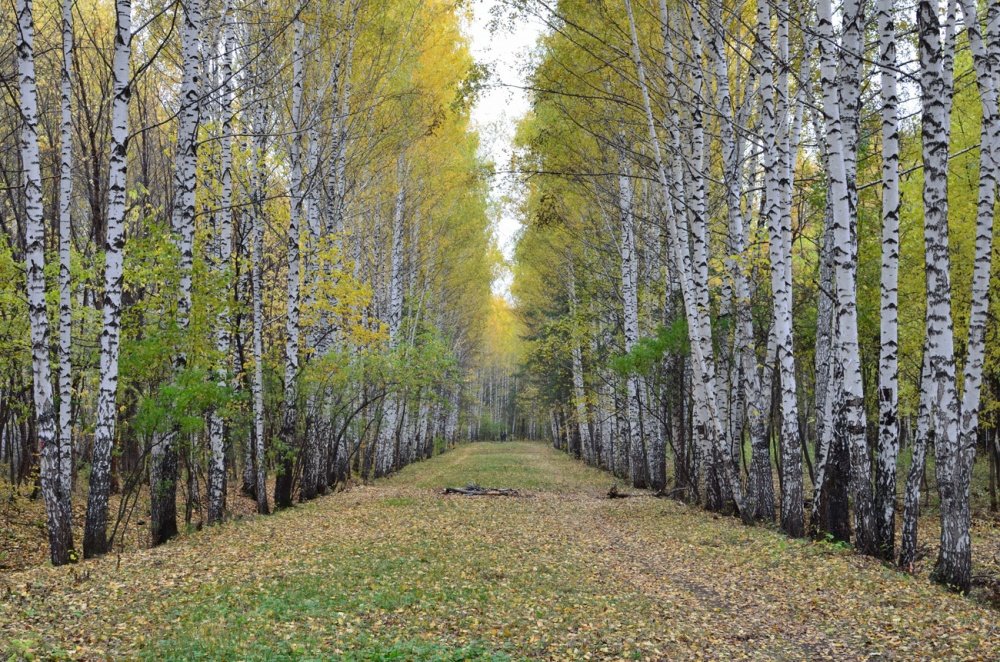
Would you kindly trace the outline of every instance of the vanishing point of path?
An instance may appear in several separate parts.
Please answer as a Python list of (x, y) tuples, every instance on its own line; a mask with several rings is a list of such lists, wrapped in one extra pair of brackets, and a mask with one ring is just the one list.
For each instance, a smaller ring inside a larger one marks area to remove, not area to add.
[[(67, 658), (445, 660), (486, 659), (1000, 659), (999, 614), (831, 545), (787, 540), (781, 535), (645, 495), (624, 499), (605, 498), (612, 479), (538, 443), (467, 444), (432, 460), (410, 466), (396, 476), (265, 518), (255, 518), (191, 535), (161, 547), (89, 563), (0, 575), (0, 652), (15, 657)], [(441, 487), (470, 484), (521, 489), (522, 497), (443, 496)]]

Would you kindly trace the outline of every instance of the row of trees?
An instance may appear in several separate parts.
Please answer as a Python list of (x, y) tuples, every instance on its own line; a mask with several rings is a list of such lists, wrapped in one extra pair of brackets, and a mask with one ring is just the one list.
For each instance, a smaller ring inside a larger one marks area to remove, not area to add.
[[(550, 26), (534, 77), (534, 111), (520, 126), (521, 166), (529, 175), (525, 228), (517, 246), (514, 289), (529, 341), (525, 363), (528, 380), (548, 407), (554, 443), (641, 486), (666, 491), (752, 522), (776, 520), (789, 536), (828, 535), (853, 542), (859, 552), (911, 567), (915, 558), (919, 497), (926, 464), (932, 464), (940, 503), (941, 535), (934, 577), (961, 591), (971, 582), (970, 486), (977, 449), (984, 446), (1000, 393), (992, 302), (998, 294), (992, 263), (1000, 130), (1000, 3), (969, 0), (894, 2), (887, 0), (754, 0), (563, 0), (518, 3)], [(900, 504), (896, 482), (906, 483)]]
[(484, 172), (468, 112), (481, 77), (460, 34), (460, 9), (445, 0), (309, 0), (275, 7), (263, 0), (182, 0), (163, 6), (119, 0), (20, 0), (3, 17), (6, 80), (0, 148), (0, 175), (4, 176), (1, 255), (0, 452), (14, 481), (29, 480), (38, 465), (53, 564), (76, 559), (71, 497), (87, 488), (82, 554), (87, 558), (107, 552), (119, 527), (109, 515), (109, 496), (121, 491), (118, 520), (132, 509), (147, 483), (153, 545), (177, 534), (179, 501), (186, 521), (214, 523), (226, 517), (228, 484), (238, 481), (262, 513), (328, 492), (354, 472), (377, 477), (430, 454), (459, 435), (459, 408), (491, 314), (490, 289), (498, 259), (488, 223)]
[(472, 377), (467, 407), (469, 428), (465, 436), (471, 440), (541, 439), (543, 434), (538, 424), (539, 416), (536, 392), (525, 381), (519, 367), (522, 358), (522, 336), (524, 330), (510, 301), (506, 296), (494, 295), (479, 365)]

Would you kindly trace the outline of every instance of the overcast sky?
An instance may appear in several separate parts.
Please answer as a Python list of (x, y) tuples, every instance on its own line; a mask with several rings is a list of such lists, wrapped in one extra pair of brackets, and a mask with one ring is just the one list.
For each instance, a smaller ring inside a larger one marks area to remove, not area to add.
[[(499, 171), (509, 170), (513, 138), (517, 122), (529, 109), (528, 93), (516, 86), (525, 86), (531, 60), (530, 54), (544, 27), (538, 20), (518, 20), (511, 26), (507, 20), (495, 21), (496, 12), (503, 11), (503, 0), (473, 0), (473, 20), (465, 27), (471, 42), (471, 49), (476, 61), (487, 65), (492, 73), (489, 87), (482, 91), (472, 110), (472, 119), (479, 132), (484, 157), (493, 161)], [(512, 256), (514, 237), (520, 224), (512, 205), (506, 204), (499, 209), (499, 217), (495, 221), (495, 230), (500, 248), (508, 259)], [(517, 193), (516, 179), (509, 175), (497, 175), (491, 184), (491, 197), (497, 203)], [(498, 293), (509, 293), (509, 276), (494, 286)]]

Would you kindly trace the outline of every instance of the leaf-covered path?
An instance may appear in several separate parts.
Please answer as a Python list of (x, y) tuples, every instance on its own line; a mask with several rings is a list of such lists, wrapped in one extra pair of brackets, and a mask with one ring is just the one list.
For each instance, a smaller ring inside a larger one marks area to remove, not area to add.
[[(468, 444), (432, 460), (410, 466), (396, 476), (266, 518), (255, 518), (194, 534), (158, 548), (83, 564), (0, 575), (0, 648), (6, 655), (84, 658), (101, 656), (188, 659), (735, 659), (1000, 659), (998, 615), (965, 599), (831, 545), (787, 540), (782, 535), (646, 495), (608, 500), (609, 477), (543, 445), (526, 443)], [(440, 488), (471, 483), (522, 490), (521, 498), (444, 496)]]

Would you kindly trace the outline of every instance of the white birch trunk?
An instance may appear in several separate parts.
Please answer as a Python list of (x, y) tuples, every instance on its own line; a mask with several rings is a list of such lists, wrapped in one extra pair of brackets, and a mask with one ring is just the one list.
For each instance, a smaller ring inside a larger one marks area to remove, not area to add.
[[(200, 116), (200, 45), (202, 21), (201, 0), (185, 0), (181, 27), (181, 52), (183, 68), (178, 115), (178, 126), (174, 173), (174, 199), (171, 217), (173, 240), (180, 255), (180, 295), (177, 308), (177, 323), (182, 335), (182, 347), (175, 349), (174, 366), (175, 374), (183, 371), (187, 364), (186, 351), (184, 345), (190, 321), (192, 280), (195, 203), (195, 192), (197, 180), (197, 133)], [(178, 475), (178, 455), (175, 441), (179, 431), (175, 430), (157, 437), (152, 446), (150, 476), (152, 541), (155, 546), (177, 535), (176, 512), (176, 487)]]
[(981, 148), (974, 265), (973, 269), (971, 307), (964, 365), (960, 425), (960, 484), (967, 500), (979, 431), (978, 418), (981, 402), (981, 391), (989, 310), (993, 227), (996, 191), (1000, 174), (1000, 110), (997, 105), (1000, 82), (1000, 7), (995, 2), (988, 4), (987, 20), (991, 34), (991, 49), (985, 45), (975, 3), (968, 0), (961, 0), (964, 17), (977, 76), (982, 108)]
[[(711, 328), (709, 312), (707, 246), (704, 213), (704, 180), (693, 155), (688, 159), (681, 141), (680, 103), (671, 103), (668, 127), (670, 138), (672, 167), (664, 174), (672, 195), (664, 201), (668, 223), (673, 219), (675, 226), (667, 233), (676, 237), (672, 245), (683, 252), (685, 263), (674, 257), (674, 268), (689, 280), (691, 309), (686, 298), (685, 308), (688, 314), (689, 332), (701, 348), (711, 347)], [(728, 499), (727, 489), (723, 482), (721, 465), (729, 455), (728, 447), (724, 452), (716, 452), (709, 429), (714, 427), (719, 433), (719, 439), (724, 438), (725, 425), (721, 416), (715, 385), (714, 360), (703, 364), (704, 378), (697, 380), (694, 388), (695, 412), (702, 461), (706, 462), (707, 507), (720, 510)], [(673, 54), (671, 15), (665, 0), (660, 0), (659, 6), (667, 81), (667, 98), (681, 100)], [(685, 134), (690, 134), (695, 147), (704, 140), (696, 126), (685, 127)], [(693, 116), (700, 116), (697, 100), (685, 99), (683, 103), (691, 107)], [(685, 172), (685, 161), (689, 172)]]
[(922, 132), (924, 179), (923, 199), (924, 207), (925, 271), (927, 299), (926, 312), (927, 351), (932, 379), (922, 386), (934, 390), (933, 411), (935, 466), (941, 503), (941, 541), (937, 563), (933, 576), (938, 582), (966, 591), (971, 580), (971, 559), (968, 494), (961, 484), (962, 451), (959, 434), (960, 406), (958, 392), (952, 316), (948, 225), (948, 146), (950, 135), (950, 101), (952, 92), (945, 60), (952, 57), (946, 46), (942, 46), (941, 26), (936, 4), (928, 0), (920, 0), (917, 13), (921, 70)]
[(105, 249), (104, 298), (102, 306), (103, 326), (100, 339), (100, 381), (86, 522), (84, 536), (84, 557), (90, 557), (106, 553), (109, 548), (106, 534), (108, 499), (111, 483), (111, 456), (115, 434), (117, 407), (118, 370), (123, 277), (124, 221), (126, 206), (128, 118), (130, 96), (131, 6), (130, 0), (119, 0), (116, 4), (116, 31), (113, 61), (113, 91), (111, 115), (111, 145), (106, 243)]
[[(231, 272), (233, 184), (232, 176), (233, 102), (234, 93), (233, 60), (236, 46), (234, 30), (233, 8), (227, 0), (223, 17), (223, 48), (221, 72), (221, 110), (220, 175), (221, 185), (220, 208), (215, 218), (217, 224), (215, 242), (216, 267), (223, 275)], [(209, 418), (209, 439), (210, 453), (208, 479), (208, 499), (207, 522), (211, 524), (221, 521), (226, 509), (225, 423), (218, 411), (212, 411)], [(223, 298), (223, 302), (215, 332), (218, 366), (216, 372), (216, 382), (221, 389), (228, 385), (227, 368), (230, 349), (230, 322), (229, 297), (228, 292)]]
[[(182, 331), (186, 331), (190, 320), (195, 204), (196, 175), (197, 171), (197, 134), (201, 111), (200, 62), (202, 19), (202, 0), (183, 0), (184, 16), (181, 28), (183, 73), (180, 94), (180, 107), (178, 111), (178, 128), (174, 175), (175, 198), (171, 218), (172, 230), (175, 234), (175, 242), (180, 253), (180, 286), (181, 294), (178, 304), (178, 321)], [(179, 352), (178, 365), (182, 370), (186, 363), (183, 352)]]
[[(720, 458), (725, 456), (727, 449), (722, 436), (722, 424), (717, 415), (714, 399), (714, 370), (711, 365), (711, 346), (705, 344), (705, 339), (701, 331), (704, 327), (699, 317), (692, 278), (691, 258), (682, 234), (679, 232), (672, 208), (671, 187), (664, 164), (644, 70), (634, 17), (630, 0), (624, 0), (629, 20), (632, 44), (632, 53), (645, 112), (649, 137), (652, 146), (668, 228), (668, 237), (677, 267), (691, 340), (695, 390), (701, 393), (699, 407), (702, 411), (697, 418), (707, 423), (704, 433), (710, 440), (710, 447)], [(744, 518), (748, 517), (742, 494), (742, 487), (732, 462), (722, 461), (719, 465), (738, 513)]]
[(725, 173), (724, 178), (729, 228), (730, 249), (734, 257), (728, 265), (734, 281), (736, 327), (735, 340), (751, 444), (751, 458), (747, 486), (747, 506), (753, 519), (772, 522), (775, 515), (773, 482), (769, 443), (766, 433), (766, 411), (760, 382), (758, 362), (754, 350), (754, 334), (750, 292), (747, 271), (750, 256), (746, 254), (746, 242), (741, 201), (742, 196), (739, 158), (741, 150), (738, 144), (729, 85), (729, 68), (725, 57), (721, 18), (721, 3), (716, 0), (711, 5), (712, 34), (709, 40), (709, 52), (716, 69), (715, 105), (720, 119), (720, 135)]
[(879, 437), (875, 466), (875, 540), (877, 556), (885, 560), (893, 560), (895, 552), (896, 463), (899, 451), (898, 395), (898, 291), (900, 194), (899, 189), (899, 160), (898, 105), (896, 71), (896, 39), (892, 0), (878, 0), (876, 9), (879, 35), (879, 59), (882, 108), (882, 246), (881, 273), (879, 388)]
[[(639, 335), (638, 304), (638, 258), (635, 245), (635, 232), (632, 208), (633, 190), (622, 145), (619, 156), (618, 199), (621, 228), (620, 247), (624, 329), (624, 348), (626, 353), (631, 352), (637, 343)], [(629, 374), (626, 378), (626, 426), (624, 430), (628, 455), (629, 475), (634, 486), (643, 488), (646, 484), (646, 466), (644, 444), (640, 429), (640, 411), (638, 377)]]
[[(264, 197), (265, 193), (263, 160), (265, 155), (264, 128), (265, 106), (257, 89), (253, 100), (255, 104), (252, 129), (253, 145), (251, 150), (252, 244), (251, 267), (252, 305), (252, 348), (253, 362), (252, 399), (255, 484), (255, 492), (258, 513), (265, 514), (269, 512), (266, 477), (265, 438), (263, 384), (263, 302), (262, 293), (263, 283)], [(260, 80), (255, 80), (253, 84), (258, 85)]]
[(73, 464), (71, 335), (72, 327), (71, 266), (73, 135), (72, 105), (73, 31), (72, 0), (62, 0), (62, 61), (60, 85), (60, 164), (59, 187), (59, 340), (58, 354), (59, 364), (58, 386), (59, 402), (58, 422), (59, 428), (59, 469), (62, 492), (66, 497), (62, 503), (63, 517), (71, 521), (71, 503)]
[(835, 84), (837, 69), (837, 49), (833, 34), (831, 0), (818, 0), (817, 6), (823, 100), (823, 111), (827, 121), (825, 136), (827, 152), (829, 192), (832, 201), (834, 282), (836, 294), (834, 326), (837, 335), (838, 361), (843, 370), (841, 408), (837, 425), (846, 440), (850, 455), (851, 471), (850, 484), (854, 505), (856, 548), (863, 553), (872, 553), (872, 494), (870, 460), (865, 432), (864, 404), (857, 325), (856, 284), (853, 263), (856, 239), (852, 232), (854, 214), (846, 164), (848, 159), (841, 119), (841, 105)]
[[(397, 181), (398, 189), (395, 203), (392, 226), (391, 268), (388, 297), (388, 331), (390, 348), (395, 349), (398, 345), (403, 309), (403, 278), (402, 269), (404, 234), (404, 218), (406, 198), (404, 156), (400, 154), (397, 165)], [(395, 460), (395, 451), (399, 414), (399, 393), (391, 392), (385, 398), (382, 424), (377, 445), (377, 473), (382, 477), (392, 471)]]
[[(787, 121), (788, 99), (788, 20), (782, 20), (782, 15), (787, 16), (787, 2), (779, 3), (777, 63), (772, 57), (769, 2), (758, 3), (758, 39), (761, 57), (760, 89), (762, 97), (763, 162), (765, 190), (765, 212), (769, 234), (769, 248), (772, 295), (774, 300), (773, 320), (781, 394), (781, 422), (780, 437), (782, 480), (781, 524), (784, 531), (792, 536), (803, 536), (801, 443), (799, 438), (792, 328), (791, 255), (791, 213), (785, 206), (791, 202), (785, 191), (790, 188), (791, 159)], [(775, 66), (778, 70), (778, 82), (775, 87), (772, 71)]]
[(578, 323), (577, 317), (578, 305), (575, 276), (571, 267), (569, 277), (570, 310), (573, 321), (573, 335), (571, 355), (575, 413), (581, 444), (581, 454), (586, 462), (593, 463), (593, 441), (591, 433), (583, 368), (582, 349), (576, 327)]
[(284, 386), (282, 410), (280, 473), (276, 477), (274, 500), (276, 509), (292, 506), (292, 487), (297, 441), (297, 384), (299, 365), (299, 323), (300, 257), (299, 253), (300, 229), (304, 206), (302, 156), (303, 131), (302, 122), (302, 110), (304, 75), (302, 44), (304, 33), (304, 24), (298, 15), (293, 21), (292, 85), (291, 116), (293, 134), (290, 149), (290, 218), (286, 244), (287, 249), (286, 316), (286, 339), (284, 351)]
[(17, 0), (15, 7), (17, 21), (16, 54), (22, 124), (20, 134), (20, 150), (25, 207), (26, 275), (32, 361), (32, 389), (37, 434), (41, 457), (40, 477), (45, 505), (51, 560), (54, 565), (60, 565), (72, 560), (73, 545), (70, 512), (66, 504), (70, 494), (65, 493), (60, 470), (60, 446), (49, 356), (49, 326), (45, 288), (45, 225), (43, 216), (42, 183), (38, 134), (39, 115), (34, 52), (34, 20), (32, 0)]
[(912, 448), (911, 462), (907, 478), (904, 497), (904, 505), (900, 549), (898, 565), (907, 572), (913, 572), (917, 549), (918, 520), (920, 508), (921, 483), (924, 475), (927, 447), (934, 444), (933, 409), (933, 389), (925, 387), (933, 381), (930, 372), (930, 356), (925, 346), (920, 385), (920, 396), (916, 432)]
[(125, 244), (124, 226), (126, 203), (126, 178), (128, 163), (128, 108), (131, 91), (129, 84), (132, 31), (131, 3), (127, 1), (116, 3), (117, 25), (112, 73), (114, 82), (111, 110), (111, 156), (109, 161), (107, 231), (104, 262), (104, 301), (102, 307), (103, 327), (101, 333), (101, 379), (97, 399), (97, 423), (94, 430), (94, 446), (90, 475), (90, 492), (87, 498), (87, 522), (84, 530), (83, 553), (87, 558), (108, 552), (107, 527), (108, 496), (111, 490), (111, 454), (114, 443), (117, 412), (119, 343), (121, 331), (121, 315), (123, 252)]
[[(307, 405), (307, 420), (303, 466), (302, 488), (300, 494), (302, 500), (313, 499), (317, 494), (326, 492), (326, 485), (323, 476), (323, 446), (318, 428), (322, 414), (320, 410), (325, 399), (323, 394), (311, 393)], [(315, 127), (309, 130), (309, 146), (307, 152), (307, 171), (313, 183), (308, 187), (305, 201), (306, 233), (306, 258), (304, 262), (304, 283), (313, 283), (317, 273), (316, 269), (317, 251), (321, 234), (321, 220), (320, 205), (317, 193), (319, 146), (319, 137)], [(315, 324), (307, 340), (312, 357), (320, 344), (320, 338), (323, 330)], [(313, 301), (311, 288), (306, 301), (306, 308), (311, 308)]]

